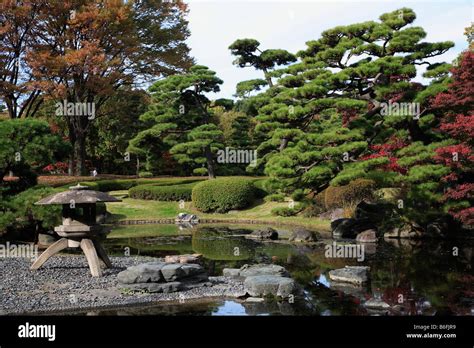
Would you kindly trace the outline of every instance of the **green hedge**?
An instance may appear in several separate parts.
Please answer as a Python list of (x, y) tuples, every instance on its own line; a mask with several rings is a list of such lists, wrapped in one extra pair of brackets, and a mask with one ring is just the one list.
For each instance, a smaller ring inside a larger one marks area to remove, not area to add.
[(81, 182), (81, 185), (89, 186), (91, 189), (104, 192), (122, 190), (128, 190), (135, 186), (142, 185), (166, 186), (184, 184), (195, 183), (204, 179), (198, 178), (161, 178), (159, 179), (126, 179), (104, 180), (97, 181), (91, 182)]
[(256, 189), (253, 183), (255, 179), (251, 179), (243, 177), (231, 177), (229, 178), (221, 178), (209, 180), (200, 183), (195, 186), (192, 192), (192, 200), (195, 207), (202, 212), (213, 212), (224, 213), (230, 210), (244, 208), (248, 206), (254, 201), (255, 197)]
[(189, 184), (176, 185), (164, 186), (151, 184), (147, 185), (141, 185), (133, 187), (129, 191), (129, 195), (131, 198), (148, 200), (167, 201), (177, 201), (182, 200), (189, 201), (191, 200), (192, 190), (196, 183), (187, 183)]

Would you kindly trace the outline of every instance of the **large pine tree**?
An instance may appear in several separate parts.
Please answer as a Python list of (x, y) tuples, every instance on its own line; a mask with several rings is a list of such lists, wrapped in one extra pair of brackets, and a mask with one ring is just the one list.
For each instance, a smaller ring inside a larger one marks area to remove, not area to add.
[(321, 38), (307, 43), (307, 48), (297, 54), (301, 61), (286, 68), (273, 72), (273, 76), (279, 77), (278, 83), (265, 93), (269, 102), (259, 109), (257, 131), (268, 136), (259, 148), (259, 156), (266, 164), (265, 171), (276, 188), (291, 191), (297, 188), (306, 188), (315, 193), (322, 191), (330, 184), (336, 185), (345, 184), (354, 179), (367, 176), (376, 168), (389, 163), (390, 159), (384, 156), (360, 159), (371, 154), (371, 146), (388, 142), (397, 130), (405, 131), (405, 136), (416, 141), (424, 141), (419, 118), (407, 113), (384, 112), (384, 106), (390, 102), (411, 102), (422, 86), (411, 81), (416, 75), (418, 66), (424, 64), (431, 66), (427, 59), (442, 54), (453, 46), (452, 42), (431, 43), (422, 41), (426, 34), (421, 27), (411, 26), (416, 17), (411, 9), (403, 8), (380, 16), (379, 21), (371, 21), (345, 26), (339, 26), (323, 32)]
[(204, 94), (219, 91), (219, 86), (223, 81), (217, 77), (215, 72), (204, 66), (198, 65), (192, 67), (188, 73), (170, 76), (153, 84), (150, 90), (152, 97), (152, 102), (147, 112), (140, 117), (145, 124), (145, 130), (141, 131), (130, 143), (129, 150), (140, 155), (145, 155), (148, 162), (161, 156), (168, 149), (179, 163), (192, 168), (195, 174), (208, 174), (210, 179), (215, 177), (215, 155), (217, 150), (222, 147), (222, 132), (214, 122), (210, 108), (211, 101)]

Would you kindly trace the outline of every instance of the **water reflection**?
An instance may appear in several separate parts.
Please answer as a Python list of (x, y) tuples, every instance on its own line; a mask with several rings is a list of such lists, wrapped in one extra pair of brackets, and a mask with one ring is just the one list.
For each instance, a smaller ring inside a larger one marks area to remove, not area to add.
[[(355, 259), (326, 258), (323, 245), (333, 243), (329, 238), (316, 245), (294, 245), (281, 240), (268, 242), (257, 241), (246, 237), (256, 227), (208, 226), (201, 226), (185, 233), (176, 229), (174, 234), (168, 225), (165, 233), (161, 233), (158, 226), (155, 234), (148, 232), (148, 237), (109, 238), (106, 242), (107, 250), (113, 254), (123, 254), (124, 247), (130, 247), (132, 255), (147, 255), (161, 257), (171, 254), (194, 253), (203, 253), (205, 267), (209, 270), (211, 275), (220, 275), (224, 267), (239, 267), (246, 263), (271, 262), (279, 264), (287, 268), (293, 277), (305, 288), (307, 296), (303, 305), (297, 306), (283, 303), (241, 303), (233, 301), (213, 302), (200, 309), (195, 308), (191, 311), (196, 315), (293, 315), (302, 314), (325, 315), (472, 315), (474, 304), (474, 276), (472, 268), (472, 259), (474, 244), (472, 240), (435, 242), (381, 241), (370, 249), (362, 263), (358, 263)], [(360, 287), (330, 282), (328, 275), (329, 270), (343, 267), (347, 265), (365, 265), (370, 267), (371, 282), (366, 286)], [(367, 309), (364, 305), (369, 299), (377, 299), (386, 303), (390, 306), (389, 310), (380, 311)], [(185, 310), (182, 304), (177, 312)]]

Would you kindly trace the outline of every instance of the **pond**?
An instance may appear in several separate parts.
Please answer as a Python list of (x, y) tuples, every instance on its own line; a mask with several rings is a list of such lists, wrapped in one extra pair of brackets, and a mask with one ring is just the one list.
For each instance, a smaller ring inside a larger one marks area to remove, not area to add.
[[(287, 238), (292, 230), (288, 228), (276, 228), (281, 238), (277, 241), (258, 241), (247, 237), (257, 226), (203, 225), (190, 229), (181, 229), (173, 225), (141, 225), (143, 226), (116, 227), (108, 236), (104, 244), (109, 254), (117, 256), (126, 254), (162, 257), (175, 254), (198, 253), (203, 254), (203, 262), (210, 275), (221, 275), (224, 267), (238, 268), (245, 264), (262, 263), (275, 263), (285, 267), (304, 289), (304, 297), (294, 303), (271, 301), (263, 303), (242, 303), (231, 299), (209, 300), (183, 304), (161, 305), (98, 312), (104, 314), (168, 315), (374, 315), (381, 313), (366, 309), (362, 304), (369, 298), (380, 298), (391, 306), (390, 315), (474, 315), (474, 273), (472, 267), (474, 240), (433, 241), (417, 242), (405, 240), (382, 240), (376, 244), (366, 244), (364, 248), (364, 260), (360, 262), (355, 258), (326, 257), (326, 246), (333, 243), (333, 239), (321, 237), (315, 245), (288, 243)], [(371, 282), (366, 287), (342, 286), (329, 281), (328, 272), (346, 265), (362, 265), (370, 267)]]

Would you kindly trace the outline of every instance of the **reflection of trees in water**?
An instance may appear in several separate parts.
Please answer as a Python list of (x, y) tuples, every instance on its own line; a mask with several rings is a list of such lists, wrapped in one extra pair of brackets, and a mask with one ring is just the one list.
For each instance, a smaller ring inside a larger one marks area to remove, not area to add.
[(203, 257), (211, 260), (226, 261), (247, 260), (252, 259), (255, 253), (256, 243), (255, 241), (247, 239), (244, 237), (230, 237), (231, 235), (224, 232), (218, 228), (204, 227), (206, 228), (199, 228), (193, 233), (192, 242), (192, 249), (197, 253), (203, 254)]
[(167, 236), (165, 237), (160, 237), (128, 238), (107, 239), (104, 244), (108, 252), (113, 255), (124, 255), (124, 251), (126, 247), (130, 248), (131, 255), (142, 255), (160, 257), (170, 254), (184, 254), (193, 252), (191, 245), (191, 236)]
[[(466, 313), (470, 308), (466, 307), (466, 303), (461, 303), (462, 294), (472, 288), (472, 283), (466, 282), (465, 275), (471, 271), (472, 257), (472, 242), (462, 241), (453, 242), (427, 241), (416, 247), (395, 247), (391, 245), (384, 245), (384, 254), (390, 258), (380, 255), (371, 262), (372, 290), (380, 289), (383, 300), (392, 305), (398, 305), (408, 314), (419, 314), (424, 311), (423, 304), (426, 300), (430, 302), (432, 306), (443, 312)], [(453, 256), (453, 249), (458, 246), (459, 256)], [(398, 299), (404, 300), (401, 304)], [(464, 248), (459, 246), (464, 244)]]

